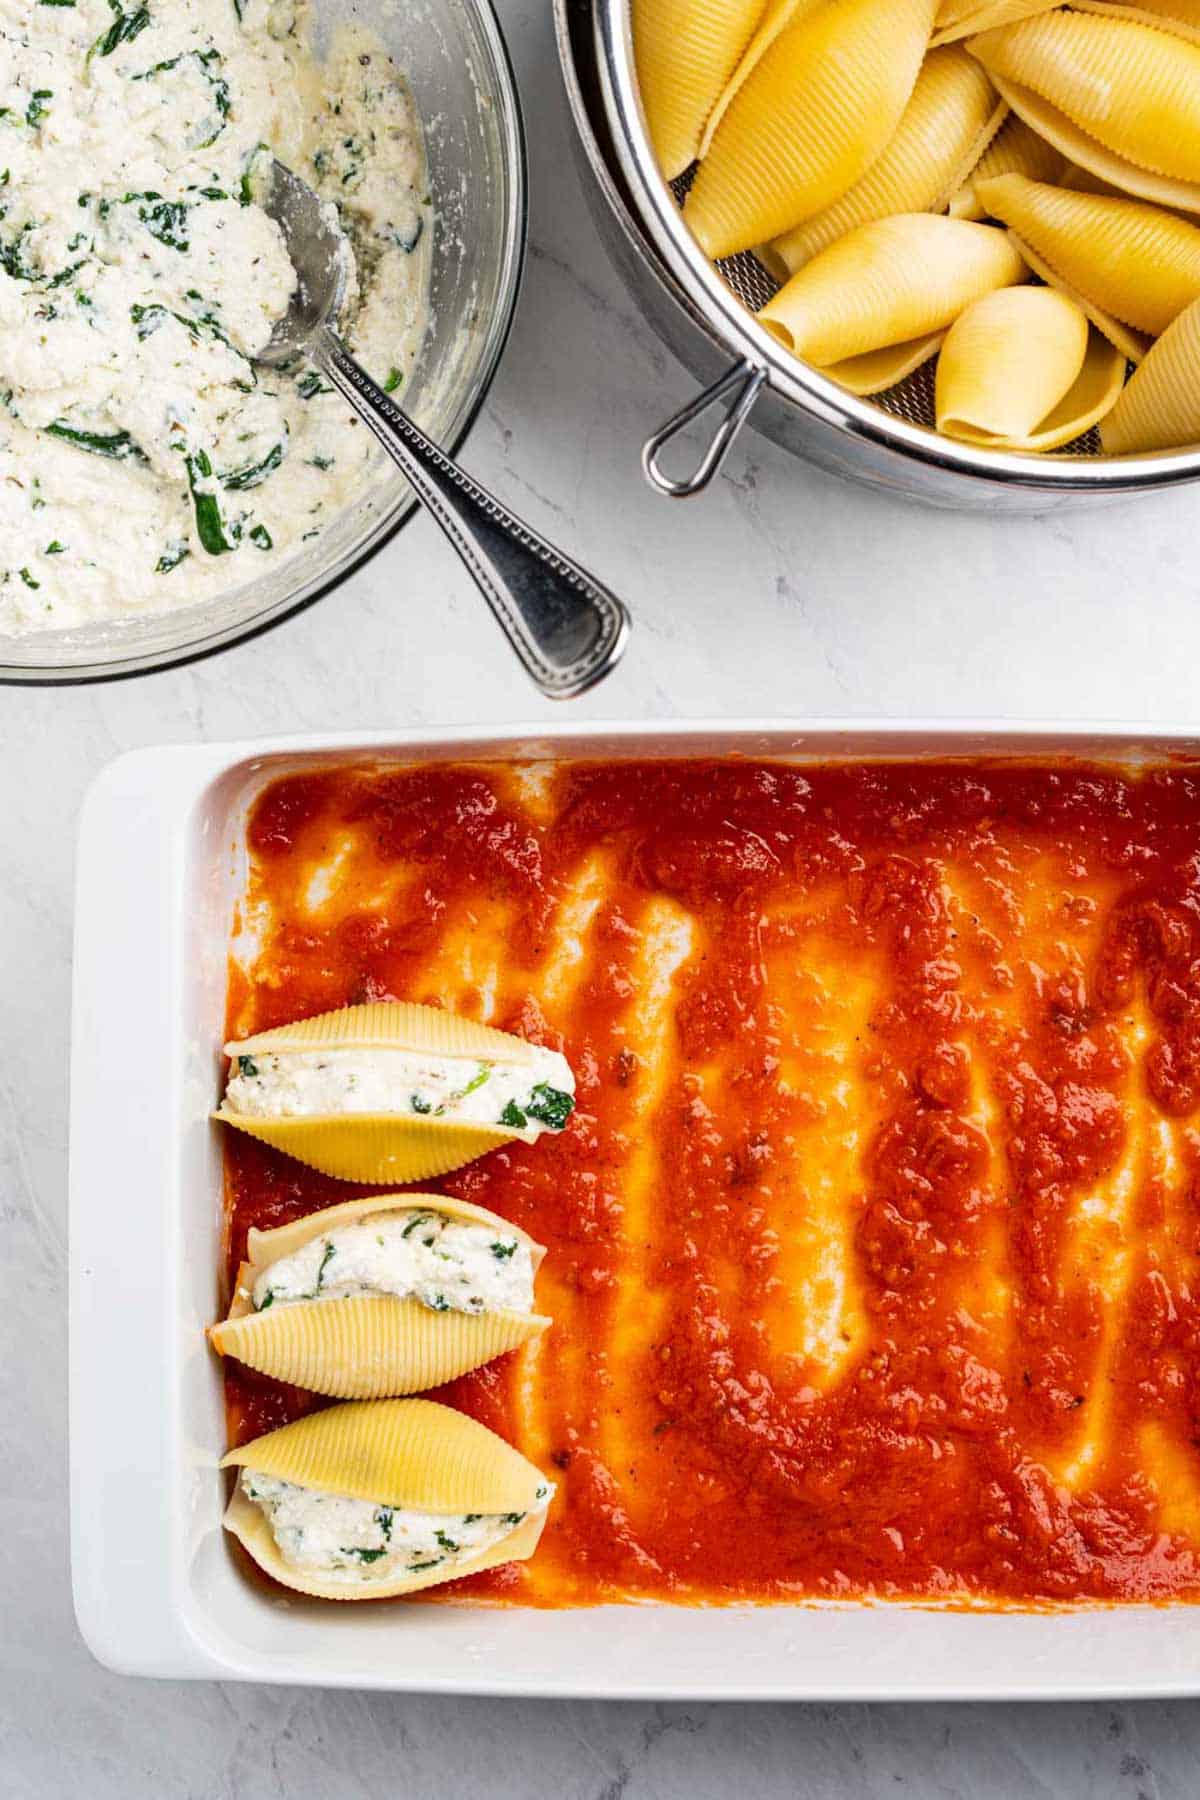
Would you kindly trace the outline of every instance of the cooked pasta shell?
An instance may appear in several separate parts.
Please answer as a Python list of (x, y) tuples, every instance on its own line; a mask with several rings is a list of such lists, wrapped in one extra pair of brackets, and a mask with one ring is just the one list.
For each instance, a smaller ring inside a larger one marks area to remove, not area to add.
[(699, 150), (700, 157), (706, 156), (714, 136), (732, 100), (782, 31), (825, 4), (828, 0), (769, 0), (760, 21), (726, 86), (710, 114), (701, 139)]
[(532, 1061), (532, 1047), (523, 1039), (470, 1020), (442, 1008), (402, 1002), (378, 1002), (342, 1008), (253, 1035), (247, 1039), (225, 1044), (226, 1056), (252, 1053), (345, 1048), (410, 1050), (435, 1055), (491, 1058), (514, 1062)]
[(480, 1314), (433, 1310), (415, 1299), (386, 1294), (305, 1299), (255, 1312), (251, 1294), (260, 1275), (279, 1259), (291, 1255), (317, 1236), (386, 1212), (426, 1209), (460, 1221), (480, 1224), (529, 1246), (535, 1271), (545, 1252), (515, 1226), (488, 1211), (446, 1196), (410, 1193), (353, 1200), (266, 1232), (250, 1231), (247, 1261), (241, 1265), (228, 1318), (209, 1329), (214, 1348), (273, 1378), (340, 1399), (364, 1399), (415, 1393), (443, 1384), (533, 1339), (551, 1322), (545, 1317), (500, 1308)]
[(633, 0), (633, 36), (641, 95), (651, 141), (663, 175), (670, 181), (685, 170), (698, 155), (702, 130), (763, 13), (763, 0)]
[(977, 182), (1008, 173), (1018, 173), (1034, 180), (1053, 182), (1061, 179), (1066, 163), (1060, 152), (1033, 131), (1017, 115), (1010, 115), (993, 141), (989, 144), (971, 174), (951, 200), (948, 210), (953, 217), (981, 220), (987, 215), (977, 193)]
[(944, 434), (982, 448), (1038, 453), (1059, 448), (1088, 431), (1115, 402), (1125, 378), (1125, 359), (1109, 342), (1091, 332), (1084, 312), (1054, 288), (1028, 286), (999, 290), (972, 304), (949, 329), (939, 362), (936, 387), (937, 426)]
[(1127, 4), (1120, 0), (1071, 0), (1072, 10), (1092, 12), (1104, 16), (1128, 19), (1160, 29), (1166, 29), (1200, 44), (1200, 0), (1142, 0), (1136, 4)]
[(1131, 359), (1140, 362), (1150, 344), (1200, 293), (1200, 225), (1143, 202), (1058, 188), (1009, 175), (980, 183), (977, 191), (990, 214), (1010, 227), (1027, 261), (1039, 274), (1079, 302), (1097, 327)]
[(437, 1514), (528, 1514), (499, 1545), (452, 1568), (406, 1575), (364, 1587), (348, 1587), (290, 1567), (281, 1556), (266, 1516), (236, 1485), (223, 1522), (264, 1570), (283, 1585), (312, 1596), (340, 1600), (382, 1598), (414, 1592), (531, 1555), (541, 1535), (545, 1513), (533, 1513), (542, 1479), (538, 1470), (508, 1444), (472, 1418), (437, 1403), (416, 1398), (349, 1403), (309, 1415), (228, 1453), (220, 1466), (252, 1469), (303, 1486), (395, 1507)]
[(1069, 159), (1125, 191), (1170, 207), (1200, 212), (1200, 46), (1172, 33), (1127, 19), (1061, 10), (970, 39), (969, 49), (982, 61), (1005, 100), (1037, 132), (1048, 139)]
[(955, 42), (988, 29), (1003, 26), (1050, 10), (1060, 4), (1062, 0), (943, 0), (938, 10), (932, 44), (934, 48)]
[[(224, 1103), (213, 1116), (335, 1178), (380, 1184), (400, 1184), (442, 1175), (505, 1143), (534, 1141), (535, 1130), (444, 1119), (363, 1113), (299, 1117), (258, 1117), (240, 1114)], [(326, 1049), (402, 1049), (448, 1056), (476, 1056), (513, 1062), (530, 1062), (533, 1052), (525, 1041), (441, 1009), (409, 1003), (382, 1002), (344, 1008), (226, 1044), (225, 1052), (230, 1058), (257, 1052)]]
[(685, 216), (707, 255), (718, 258), (764, 243), (837, 200), (864, 174), (892, 137), (908, 103), (923, 60), (936, 0), (835, 0), (784, 29), (733, 98), (685, 203)]
[(414, 1394), (435, 1388), (522, 1346), (548, 1328), (549, 1318), (500, 1308), (480, 1314), (434, 1311), (416, 1299), (384, 1294), (366, 1294), (343, 1298), (322, 1298), (294, 1302), (220, 1323), (209, 1331), (214, 1348), (263, 1374), (316, 1393), (348, 1400)]
[(830, 366), (825, 372), (851, 393), (863, 397), (874, 396), (896, 386), (937, 354), (944, 340), (945, 332), (937, 332), (920, 338), (854, 357)]
[(1151, 349), (1100, 428), (1103, 450), (1110, 455), (1130, 455), (1192, 446), (1200, 442), (1200, 302), (1196, 302), (1180, 315)]
[(932, 51), (927, 57), (895, 136), (871, 168), (839, 201), (775, 241), (772, 250), (789, 276), (827, 246), (860, 224), (899, 213), (943, 210), (1002, 122), (1006, 111), (981, 66), (960, 47)]
[(765, 326), (793, 353), (836, 376), (836, 365), (894, 345), (908, 345), (945, 329), (971, 302), (993, 289), (1022, 281), (1027, 270), (1007, 234), (988, 226), (926, 214), (909, 214), (865, 224), (830, 246), (792, 278), (759, 314)]

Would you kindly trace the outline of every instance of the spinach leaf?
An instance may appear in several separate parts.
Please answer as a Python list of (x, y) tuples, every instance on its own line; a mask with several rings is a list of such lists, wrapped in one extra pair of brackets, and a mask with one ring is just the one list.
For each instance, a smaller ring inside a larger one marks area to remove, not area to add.
[(219, 555), (234, 548), (226, 536), (217, 495), (197, 487), (198, 477), (206, 480), (212, 478), (213, 470), (207, 452), (201, 450), (185, 457), (189, 486), (193, 500), (197, 533), (203, 548), (211, 555)]
[(574, 1096), (541, 1082), (534, 1087), (524, 1109), (528, 1116), (536, 1119), (556, 1131), (562, 1130), (574, 1109), (575, 1103)]
[(284, 454), (284, 443), (278, 442), (261, 461), (247, 466), (240, 470), (224, 474), (219, 477), (223, 486), (229, 491), (244, 491), (258, 486), (281, 464)]
[(111, 434), (97, 433), (72, 427), (62, 420), (56, 420), (46, 427), (47, 434), (67, 442), (84, 451), (116, 460), (134, 460), (144, 463), (149, 460), (125, 429)]
[(89, 55), (109, 56), (123, 43), (130, 42), (151, 24), (151, 19), (148, 5), (143, 2), (126, 13), (122, 9), (121, 0), (107, 0), (114, 17), (108, 29), (93, 45)]

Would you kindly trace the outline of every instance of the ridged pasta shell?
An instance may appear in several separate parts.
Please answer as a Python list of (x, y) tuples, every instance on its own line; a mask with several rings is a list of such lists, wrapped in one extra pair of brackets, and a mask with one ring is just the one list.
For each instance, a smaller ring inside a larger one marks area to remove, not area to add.
[(1100, 428), (1103, 450), (1110, 455), (1131, 455), (1192, 446), (1200, 442), (1200, 301), (1181, 314), (1152, 348)]
[(1091, 333), (1084, 311), (1051, 287), (1026, 287), (1003, 289), (985, 296), (964, 312), (949, 330), (939, 361), (936, 388), (937, 426), (944, 434), (982, 448), (1036, 453), (1060, 448), (1091, 428), (1116, 401), (1125, 377), (1125, 358), (1104, 339)]
[(701, 158), (707, 155), (713, 138), (732, 100), (779, 35), (786, 29), (825, 4), (828, 0), (769, 0), (760, 21), (725, 88), (710, 114), (701, 139), (699, 153)]
[(350, 1401), (419, 1393), (451, 1381), (534, 1339), (551, 1323), (547, 1317), (502, 1309), (476, 1314), (434, 1311), (415, 1299), (383, 1294), (298, 1301), (224, 1322), (211, 1328), (210, 1339), (220, 1354), (230, 1356), (267, 1376), (321, 1394)]
[(1060, 4), (1062, 0), (943, 0), (938, 10), (931, 47), (940, 47), (986, 30), (1022, 20), (1049, 10)]
[(773, 239), (798, 222), (832, 204), (863, 175), (893, 135), (911, 95), (924, 56), (936, 0), (836, 0), (783, 30), (732, 100), (685, 203), (685, 215), (700, 245), (711, 258), (723, 257)]
[(1068, 159), (1128, 192), (1170, 207), (1200, 212), (1200, 47), (1175, 34), (1129, 20), (1078, 12), (1058, 11), (970, 39), (969, 48), (983, 63), (1003, 97), (1032, 128), (1053, 143)]
[(763, 13), (763, 0), (633, 0), (633, 36), (641, 96), (653, 148), (664, 176), (670, 181), (686, 170), (699, 154), (702, 130)]
[(952, 198), (949, 207), (950, 216), (981, 221), (987, 214), (977, 195), (977, 182), (1008, 173), (1020, 174), (1034, 180), (1052, 182), (1060, 180), (1066, 167), (1065, 160), (1057, 149), (1035, 133), (1017, 115), (1010, 115), (993, 141), (988, 145), (971, 175)]
[(1200, 294), (1200, 226), (1146, 203), (1053, 187), (1010, 175), (979, 183), (979, 193), (990, 214), (1010, 226), (1027, 261), (1043, 277), (1078, 301), (1098, 328), (1132, 360), (1140, 361), (1155, 338)]
[(895, 345), (906, 345), (944, 330), (969, 304), (991, 290), (1022, 281), (1026, 267), (1005, 233), (991, 227), (929, 214), (908, 214), (864, 225), (833, 244), (793, 277), (759, 314), (763, 324), (794, 354), (831, 373), (835, 365)]
[(224, 1045), (226, 1056), (268, 1051), (335, 1049), (399, 1049), (436, 1055), (501, 1059), (507, 1062), (531, 1062), (533, 1049), (525, 1040), (478, 1023), (444, 1009), (406, 1002), (378, 1002), (342, 1008), (253, 1035), (249, 1038)]
[[(506, 1143), (534, 1141), (536, 1130), (425, 1117), (361, 1114), (298, 1117), (254, 1117), (240, 1114), (223, 1104), (214, 1117), (334, 1178), (391, 1185), (432, 1178), (451, 1171)], [(402, 1049), (438, 1055), (482, 1057), (523, 1064), (532, 1060), (532, 1048), (523, 1040), (441, 1009), (409, 1003), (383, 1002), (343, 1008), (225, 1045), (226, 1056), (321, 1049)]]
[[(429, 1401), (404, 1399), (350, 1403), (310, 1415), (227, 1454), (221, 1467), (248, 1467), (301, 1485), (395, 1507), (449, 1515), (531, 1513), (542, 1481), (539, 1471), (487, 1428), (454, 1410)], [(351, 1588), (289, 1567), (281, 1555), (264, 1512), (244, 1495), (238, 1483), (222, 1521), (261, 1568), (283, 1585), (310, 1596), (342, 1601), (385, 1598), (412, 1593), (532, 1555), (544, 1527), (545, 1513), (523, 1519), (510, 1536), (476, 1558), (465, 1559), (450, 1571), (441, 1568)]]
[(497, 1215), (446, 1196), (412, 1193), (355, 1200), (322, 1210), (274, 1230), (249, 1232), (249, 1259), (240, 1267), (228, 1318), (209, 1329), (213, 1348), (281, 1381), (342, 1399), (364, 1399), (416, 1393), (443, 1384), (533, 1339), (551, 1323), (546, 1317), (501, 1308), (480, 1314), (434, 1311), (415, 1299), (383, 1294), (301, 1300), (255, 1313), (251, 1294), (260, 1275), (276, 1261), (291, 1255), (314, 1238), (381, 1213), (426, 1209), (457, 1220), (482, 1225), (528, 1245), (535, 1271), (544, 1253), (527, 1235)]
[(771, 249), (790, 276), (828, 245), (862, 223), (900, 213), (943, 210), (1002, 123), (1006, 110), (981, 67), (964, 49), (953, 47), (931, 52), (926, 58), (909, 103), (892, 140), (866, 174), (835, 204), (776, 240)]
[(439, 1514), (500, 1514), (531, 1511), (544, 1477), (508, 1443), (467, 1414), (425, 1399), (392, 1399), (345, 1404), (314, 1412), (226, 1453), (221, 1468), (246, 1467), (300, 1486), (395, 1507)]
[(415, 1117), (363, 1114), (281, 1118), (257, 1118), (239, 1115), (222, 1106), (213, 1117), (335, 1179), (381, 1185), (402, 1184), (437, 1177), (456, 1169), (505, 1144), (534, 1141), (532, 1130)]
[(1071, 0), (1072, 10), (1092, 12), (1104, 16), (1128, 19), (1160, 29), (1166, 29), (1200, 44), (1200, 0), (1141, 0), (1141, 4), (1127, 4), (1117, 0)]

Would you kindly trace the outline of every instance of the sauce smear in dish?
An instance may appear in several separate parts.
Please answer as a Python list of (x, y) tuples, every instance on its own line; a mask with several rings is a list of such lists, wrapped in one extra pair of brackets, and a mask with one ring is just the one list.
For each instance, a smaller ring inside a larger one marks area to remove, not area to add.
[[(1200, 1598), (1200, 774), (1186, 764), (1138, 773), (1080, 763), (928, 763), (808, 767), (681, 761), (596, 764), (339, 767), (285, 777), (262, 792), (249, 818), (250, 876), (231, 961), (228, 1033), (233, 1038), (348, 1003), (395, 998), (436, 1003), (564, 1051), (578, 1077), (577, 1110), (562, 1135), (502, 1149), (431, 1185), (496, 1211), (548, 1246), (536, 1303), (555, 1323), (538, 1341), (439, 1392), (507, 1438), (558, 1485), (536, 1558), (456, 1584), (449, 1593), (558, 1606), (631, 1596), (683, 1602), (877, 1596), (1001, 1604)], [(231, 1277), (252, 1224), (266, 1229), (361, 1192), (231, 1132), (225, 1143)], [(230, 1442), (243, 1443), (321, 1402), (226, 1362)]]

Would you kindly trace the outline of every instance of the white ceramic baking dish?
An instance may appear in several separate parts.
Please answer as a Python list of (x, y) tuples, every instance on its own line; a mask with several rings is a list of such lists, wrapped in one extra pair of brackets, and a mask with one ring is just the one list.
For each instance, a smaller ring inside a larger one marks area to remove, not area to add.
[(224, 1444), (220, 1373), (202, 1338), (217, 1309), (221, 1186), (220, 1143), (207, 1118), (217, 1087), (231, 907), (244, 873), (243, 826), (247, 802), (264, 782), (296, 764), (333, 758), (490, 759), (726, 754), (815, 759), (926, 755), (1080, 755), (1127, 762), (1200, 755), (1200, 734), (1165, 728), (826, 723), (451, 730), (136, 751), (107, 767), (83, 807), (77, 877), (70, 1187), (70, 1413), (72, 1558), (76, 1617), (99, 1660), (125, 1673), (449, 1692), (677, 1699), (867, 1699), (1158, 1696), (1200, 1693), (1200, 1607), (1095, 1609), (1058, 1613), (972, 1613), (894, 1606), (726, 1608), (613, 1607), (562, 1612), (418, 1604), (339, 1608), (270, 1596), (242, 1575), (220, 1529), (226, 1481), (215, 1465)]

